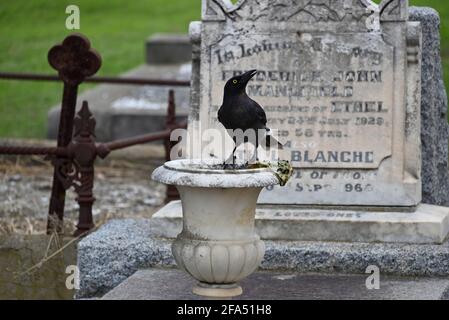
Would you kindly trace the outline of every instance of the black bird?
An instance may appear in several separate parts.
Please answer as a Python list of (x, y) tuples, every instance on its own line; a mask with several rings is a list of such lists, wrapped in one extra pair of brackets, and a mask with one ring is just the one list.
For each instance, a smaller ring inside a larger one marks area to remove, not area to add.
[[(257, 149), (259, 145), (259, 130), (263, 130), (264, 134), (262, 138), (265, 140), (265, 147), (269, 147), (277, 143), (278, 148), (282, 149), (282, 144), (270, 136), (270, 129), (266, 127), (267, 121), (265, 112), (261, 106), (247, 95), (246, 91), (246, 87), (249, 81), (257, 74), (257, 70), (251, 70), (241, 75), (236, 76), (228, 80), (224, 88), (224, 94), (223, 103), (218, 112), (218, 119), (224, 126), (235, 142), (235, 147), (232, 153), (232, 162), (235, 166), (235, 152), (238, 146), (244, 142), (251, 142), (255, 147), (255, 158), (258, 162)], [(241, 138), (237, 143), (237, 136), (231, 132), (232, 130), (240, 129), (244, 132), (249, 129), (255, 130), (255, 141), (246, 141), (254, 135), (247, 136), (243, 142)]]

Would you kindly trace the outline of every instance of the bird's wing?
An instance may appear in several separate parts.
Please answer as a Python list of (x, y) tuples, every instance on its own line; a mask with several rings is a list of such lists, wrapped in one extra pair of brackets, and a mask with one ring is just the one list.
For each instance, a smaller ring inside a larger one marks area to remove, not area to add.
[(265, 128), (267, 121), (267, 119), (266, 114), (262, 107), (256, 102), (254, 100), (250, 100), (253, 102), (253, 110), (255, 111), (258, 122), (264, 126)]
[(218, 120), (221, 124), (223, 121), (222, 110), (223, 110), (221, 106), (220, 109), (218, 111)]

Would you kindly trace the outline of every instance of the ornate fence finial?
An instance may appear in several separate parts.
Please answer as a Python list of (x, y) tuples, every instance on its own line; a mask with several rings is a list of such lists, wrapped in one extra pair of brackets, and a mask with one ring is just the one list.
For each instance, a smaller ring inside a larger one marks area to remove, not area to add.
[(80, 110), (77, 114), (74, 120), (74, 125), (75, 131), (74, 133), (75, 139), (95, 137), (95, 131), (96, 121), (93, 116), (89, 109), (87, 101), (84, 101)]
[(48, 54), (48, 61), (53, 68), (58, 71), (59, 75), (63, 81), (71, 85), (77, 85), (84, 81), (84, 79), (93, 75), (98, 71), (101, 66), (101, 58), (97, 51), (91, 48), (90, 41), (84, 36), (80, 34), (73, 34), (66, 37), (62, 43), (51, 48)]

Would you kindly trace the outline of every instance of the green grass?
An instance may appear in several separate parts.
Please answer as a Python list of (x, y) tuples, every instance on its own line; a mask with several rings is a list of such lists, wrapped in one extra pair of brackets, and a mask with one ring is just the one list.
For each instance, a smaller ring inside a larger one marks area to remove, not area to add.
[[(200, 0), (27, 0), (16, 0), (12, 1), (0, 0), (0, 71), (20, 72), (54, 73), (48, 65), (46, 55), (49, 48), (71, 32), (65, 29), (65, 7), (70, 4), (79, 5), (81, 12), (81, 31), (90, 38), (94, 47), (100, 52), (103, 58), (103, 65), (98, 75), (117, 75), (144, 62), (144, 39), (156, 32), (187, 32), (189, 22), (200, 18)], [(0, 80), (0, 137), (44, 138), (46, 131), (46, 115), (49, 108), (61, 100), (62, 84), (46, 82), (8, 81)], [(430, 6), (435, 8), (440, 12), (442, 19), (442, 53), (445, 63), (444, 67), (446, 83), (449, 84), (449, 2), (440, 0), (411, 0), (411, 5)], [(81, 89), (89, 87), (84, 85)]]
[[(89, 37), (93, 46), (102, 54), (103, 64), (98, 75), (117, 75), (144, 62), (144, 42), (147, 37), (156, 32), (170, 32), (187, 33), (189, 22), (200, 18), (200, 0), (40, 0), (16, 0), (12, 1), (0, 0), (0, 70), (6, 72), (17, 72), (54, 73), (47, 63), (47, 53), (50, 47), (72, 32), (65, 29), (65, 9), (68, 4), (77, 4), (81, 12), (81, 32)], [(0, 80), (0, 137), (44, 138), (46, 131), (46, 115), (49, 107), (61, 101), (62, 84), (47, 82), (8, 81)], [(88, 86), (82, 86), (82, 90)]]

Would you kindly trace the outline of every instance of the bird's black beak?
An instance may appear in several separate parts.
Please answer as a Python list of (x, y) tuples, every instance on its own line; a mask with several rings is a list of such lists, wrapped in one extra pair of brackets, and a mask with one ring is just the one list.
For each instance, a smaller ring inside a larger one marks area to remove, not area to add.
[(247, 72), (242, 75), (242, 80), (244, 84), (245, 82), (245, 84), (249, 82), (258, 72), (258, 71), (254, 69), (255, 70), (251, 70)]

